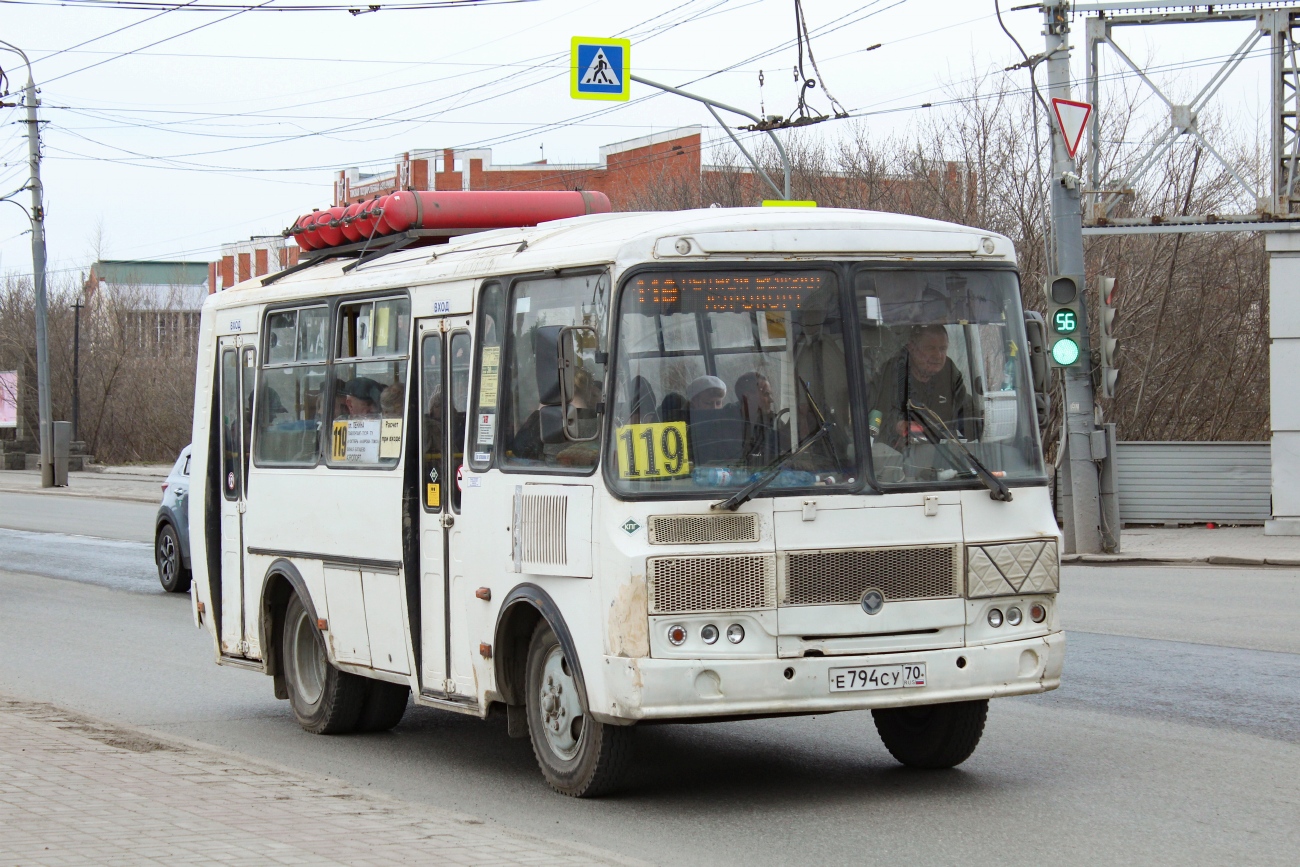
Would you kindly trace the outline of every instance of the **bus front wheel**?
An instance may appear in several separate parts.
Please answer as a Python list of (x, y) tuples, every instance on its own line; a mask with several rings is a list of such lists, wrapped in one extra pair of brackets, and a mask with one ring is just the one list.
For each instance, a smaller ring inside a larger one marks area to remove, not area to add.
[(872, 710), (874, 722), (884, 745), (895, 759), (906, 766), (924, 769), (944, 769), (954, 767), (969, 758), (980, 741), (987, 716), (988, 699), (942, 704)]
[(295, 717), (304, 730), (317, 734), (349, 733), (355, 729), (367, 695), (367, 682), (365, 678), (341, 671), (330, 664), (322, 636), (298, 596), (294, 594), (288, 602), (282, 634), (281, 656), (290, 703)]
[(545, 779), (557, 792), (574, 797), (595, 797), (607, 793), (616, 787), (627, 763), (630, 750), (631, 729), (598, 722), (587, 713), (587, 701), (564, 651), (550, 625), (542, 620), (534, 631), (527, 656), (526, 705), (529, 733), (537, 761)]

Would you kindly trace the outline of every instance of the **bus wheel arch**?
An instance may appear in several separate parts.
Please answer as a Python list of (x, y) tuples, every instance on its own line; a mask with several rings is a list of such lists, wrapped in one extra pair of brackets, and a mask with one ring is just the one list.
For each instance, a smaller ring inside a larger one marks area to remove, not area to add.
[(284, 626), (285, 614), (290, 598), (297, 595), (313, 622), (318, 622), (319, 618), (307, 584), (294, 564), (287, 559), (281, 558), (274, 561), (268, 569), (263, 582), (259, 621), (259, 636), (261, 646), (264, 650), (266, 673), (273, 677), (275, 698), (283, 700), (289, 698), (284, 676), (284, 666), (281, 657), (281, 633)]
[(509, 706), (522, 706), (525, 702), (526, 669), (530, 642), (538, 622), (545, 621), (550, 625), (566, 655), (573, 661), (575, 679), (585, 694), (586, 688), (579, 656), (570, 631), (556, 603), (544, 589), (532, 583), (522, 583), (511, 589), (499, 610), (494, 636), (494, 671), (497, 691)]

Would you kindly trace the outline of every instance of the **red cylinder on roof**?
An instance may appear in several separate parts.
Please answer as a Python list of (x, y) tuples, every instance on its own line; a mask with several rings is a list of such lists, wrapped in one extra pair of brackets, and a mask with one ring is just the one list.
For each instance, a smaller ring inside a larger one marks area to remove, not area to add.
[(340, 220), (346, 208), (337, 206), (321, 212), (316, 221), (317, 231), (317, 236), (322, 246), (337, 246), (348, 242), (341, 228)]
[(402, 232), (411, 229), (439, 230), (488, 229), (533, 226), (541, 222), (610, 211), (610, 202), (604, 194), (596, 191), (404, 191), (390, 195), (385, 205), (380, 231)]
[(318, 211), (300, 218), (289, 230), (303, 250), (315, 250), (416, 229), (447, 232), (533, 226), (542, 222), (611, 211), (611, 205), (606, 195), (597, 191), (402, 191), (361, 203)]

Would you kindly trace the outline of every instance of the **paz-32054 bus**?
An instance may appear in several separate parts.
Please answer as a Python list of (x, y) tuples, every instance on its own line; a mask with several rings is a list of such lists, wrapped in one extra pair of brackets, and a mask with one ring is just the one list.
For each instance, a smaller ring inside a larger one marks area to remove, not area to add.
[(195, 511), (191, 521), (195, 617), (211, 633), (218, 662), (265, 672), (305, 730), (320, 733), (385, 730), (399, 722), (409, 702), (480, 716), (504, 712), (511, 736), (530, 738), (544, 777), (560, 793), (590, 797), (614, 786), (637, 723), (870, 710), (886, 748), (904, 765), (950, 768), (977, 747), (991, 697), (1038, 693), (1059, 686), (1065, 645), (1056, 610), (1060, 558), (1036, 418), (1034, 369), (1011, 242), (992, 232), (897, 215), (828, 208), (711, 209), (685, 212), (597, 214), (458, 236), (444, 243), (375, 255), (347, 247), (307, 268), (245, 282), (210, 298), (202, 313), (193, 444)]

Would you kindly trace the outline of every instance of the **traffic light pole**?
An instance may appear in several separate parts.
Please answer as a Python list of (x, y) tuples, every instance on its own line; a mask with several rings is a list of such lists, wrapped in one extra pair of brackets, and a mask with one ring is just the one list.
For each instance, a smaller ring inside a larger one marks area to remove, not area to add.
[[(1060, 484), (1065, 553), (1100, 553), (1102, 549), (1098, 468), (1093, 458), (1104, 459), (1105, 437), (1096, 437), (1090, 346), (1085, 303), (1081, 305), (1077, 334), (1082, 362), (1062, 368), (1065, 394), (1064, 416), (1066, 451), (1061, 461)], [(1052, 124), (1052, 167), (1050, 190), (1055, 260), (1052, 273), (1074, 279), (1082, 292), (1086, 293), (1079, 177), (1063, 136), (1056, 124)], [(1059, 0), (1044, 3), (1047, 66), (1050, 98), (1070, 99), (1069, 32), (1070, 3)]]
[(43, 188), (40, 176), (40, 155), (38, 107), (39, 103), (29, 61), (24, 52), (11, 44), (0, 40), (0, 44), (21, 56), (27, 68), (28, 77), (24, 92), (29, 152), (31, 207), (30, 216), (32, 236), (33, 282), (35, 301), (38, 407), (38, 423), (42, 488), (54, 487), (54, 472), (52, 446), (50, 374), (47, 337), (46, 250), (44, 227)]

